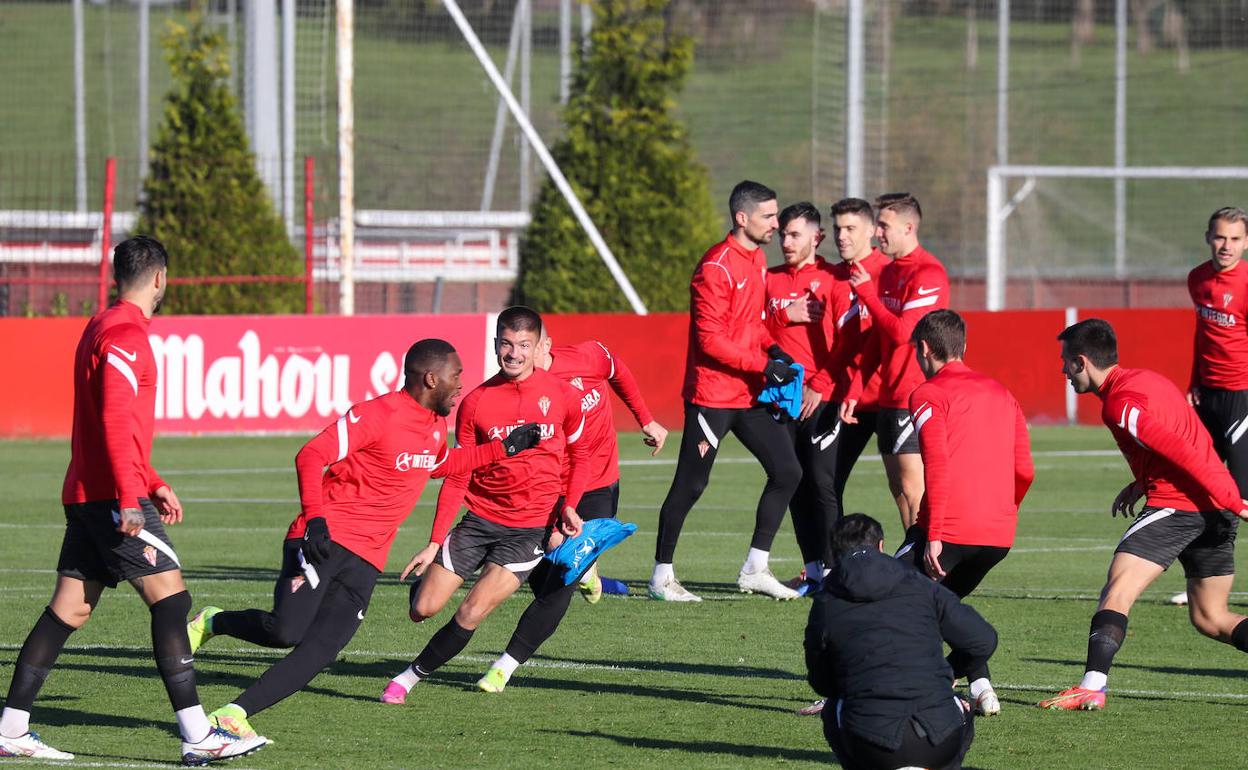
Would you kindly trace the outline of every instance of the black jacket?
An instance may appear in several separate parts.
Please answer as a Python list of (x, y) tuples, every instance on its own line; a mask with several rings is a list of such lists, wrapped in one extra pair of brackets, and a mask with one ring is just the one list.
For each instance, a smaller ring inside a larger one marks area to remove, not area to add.
[[(804, 641), (809, 682), (815, 691), (829, 699), (822, 717), (836, 721), (839, 710), (841, 728), (883, 748), (893, 750), (900, 746), (903, 727), (913, 716), (936, 744), (961, 726), (961, 715), (953, 703), (952, 680), (986, 661), (996, 648), (997, 633), (981, 616), (946, 589), (906, 564), (871, 549), (842, 556), (814, 598)], [(950, 645), (956, 673), (943, 655), (942, 640)]]

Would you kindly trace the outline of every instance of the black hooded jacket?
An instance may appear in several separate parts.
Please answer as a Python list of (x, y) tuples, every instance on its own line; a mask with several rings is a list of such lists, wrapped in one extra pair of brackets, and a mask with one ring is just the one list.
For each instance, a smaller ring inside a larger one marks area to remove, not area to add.
[[(925, 729), (933, 743), (939, 743), (961, 726), (961, 715), (954, 703), (952, 685), (955, 675), (962, 676), (989, 658), (998, 644), (996, 632), (982, 617), (948, 590), (908, 565), (871, 549), (842, 555), (814, 598), (804, 642), (809, 681), (814, 690), (829, 699), (823, 719), (840, 719), (841, 728), (883, 748), (895, 751), (901, 744), (901, 730), (912, 716)], [(941, 641), (948, 642), (952, 651), (947, 662)]]

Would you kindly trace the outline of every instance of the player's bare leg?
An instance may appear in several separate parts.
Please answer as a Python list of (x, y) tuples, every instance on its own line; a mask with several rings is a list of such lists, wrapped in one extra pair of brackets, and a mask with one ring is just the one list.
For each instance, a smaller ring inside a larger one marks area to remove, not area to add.
[(1225, 643), (1232, 644), (1240, 648), (1248, 641), (1248, 627), (1238, 631), (1240, 639), (1236, 639), (1236, 632), (1248, 617), (1229, 611), (1228, 601), (1234, 578), (1233, 574), (1197, 579), (1189, 579), (1187, 583), (1189, 600), (1189, 616), (1193, 625), (1201, 634)]
[(903, 530), (908, 530), (917, 520), (919, 508), (924, 492), (923, 466), (921, 456), (917, 453), (893, 455), (882, 455), (890, 491), (897, 505)]
[(94, 609), (98, 604), (104, 588), (103, 584), (96, 581), (86, 581), (63, 575), (58, 575), (53, 595), (48, 605), (52, 612), (65, 624), (75, 629), (81, 628), (89, 619)]
[(431, 565), (424, 575), (410, 616), (414, 622), (419, 622), (434, 616), (444, 608), (454, 593), (464, 582), (463, 578), (439, 564), (435, 563)]

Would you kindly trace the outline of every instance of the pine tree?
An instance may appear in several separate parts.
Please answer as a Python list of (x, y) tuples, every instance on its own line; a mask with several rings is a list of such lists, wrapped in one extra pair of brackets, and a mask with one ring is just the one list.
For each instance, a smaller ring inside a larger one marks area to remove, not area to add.
[[(151, 161), (136, 231), (159, 239), (169, 252), (171, 276), (301, 275), (302, 264), (258, 174), (234, 97), (227, 86), (228, 54), (223, 38), (205, 25), (202, 16), (196, 13), (187, 27), (170, 21), (163, 41), (174, 84), (164, 100), (163, 120), (151, 152)], [(174, 285), (167, 295), (166, 308), (173, 313), (284, 313), (302, 311), (302, 285), (291, 283)]]
[[(551, 152), (647, 307), (653, 311), (688, 309), (688, 279), (698, 258), (721, 234), (710, 196), (707, 170), (696, 161), (685, 127), (673, 116), (674, 98), (693, 60), (693, 41), (670, 30), (663, 15), (671, 0), (593, 0), (594, 20), (589, 50), (579, 58), (563, 119), (566, 131)], [(544, 312), (610, 311), (629, 310), (627, 302), (552, 181), (544, 181), (520, 250), (520, 274), (513, 297)]]

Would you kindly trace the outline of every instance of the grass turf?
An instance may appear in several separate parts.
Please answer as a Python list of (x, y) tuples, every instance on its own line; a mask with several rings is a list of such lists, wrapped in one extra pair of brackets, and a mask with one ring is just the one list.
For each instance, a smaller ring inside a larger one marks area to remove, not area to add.
[[(666, 605), (640, 598), (650, 569), (657, 511), (672, 476), (675, 444), (653, 465), (635, 435), (623, 435), (622, 519), (638, 522), (642, 530), (604, 558), (602, 573), (629, 581), (631, 597), (607, 597), (593, 608), (576, 599), (561, 629), (500, 695), (479, 694), (471, 686), (505, 644), (529, 596), (524, 588), (483, 625), (463, 655), (414, 690), (403, 708), (375, 702), (388, 677), (402, 669), (449, 614), (417, 627), (406, 619), (406, 589), (395, 576), (412, 551), (424, 543), (437, 488), (430, 488), (398, 538), (362, 629), (333, 666), (298, 694), (252, 720), (276, 745), (229, 765), (236, 768), (581, 767), (778, 767), (831, 762), (817, 720), (791, 714), (814, 697), (804, 680), (801, 640), (807, 602), (780, 603), (736, 593), (734, 577), (747, 546), (762, 473), (734, 440), (726, 441), (709, 489), (689, 517), (677, 556), (678, 575), (707, 601), (697, 605)], [(1030, 704), (1079, 680), (1087, 626), (1121, 522), (1110, 521), (1107, 508), (1128, 474), (1104, 430), (1034, 429), (1038, 479), (1024, 506), (1016, 548), (972, 597), (972, 604), (997, 627), (1002, 641), (992, 667), (1004, 708), (1001, 717), (979, 721), (968, 768), (1051, 767), (1071, 760), (1096, 767), (1223, 766), (1232, 743), (1224, 729), (1248, 711), (1242, 654), (1201, 637), (1188, 625), (1185, 611), (1164, 602), (1183, 586), (1178, 569), (1163, 575), (1134, 610), (1128, 638), (1113, 671), (1108, 711), (1101, 713), (1046, 713)], [(301, 438), (170, 438), (157, 441), (155, 461), (187, 505), (187, 522), (171, 530), (197, 606), (269, 606), (284, 528), (297, 508), (292, 459)], [(34, 708), (34, 726), (53, 744), (96, 766), (141, 768), (177, 758), (176, 728), (151, 658), (147, 614), (131, 589), (107, 592), (93, 620), (72, 638)], [(0, 443), (0, 607), (0, 686), (7, 686), (18, 649), (50, 593), (62, 526), (57, 498), (68, 449), (65, 442)], [(273, 662), (277, 653), (223, 638), (211, 641), (196, 658), (202, 701), (210, 709), (230, 700)], [(886, 524), (887, 544), (897, 545), (900, 531), (878, 459), (862, 460), (848, 490), (850, 509), (871, 512)], [(788, 522), (777, 537), (772, 566), (784, 578), (801, 568)], [(1244, 612), (1242, 592), (1231, 603)]]

